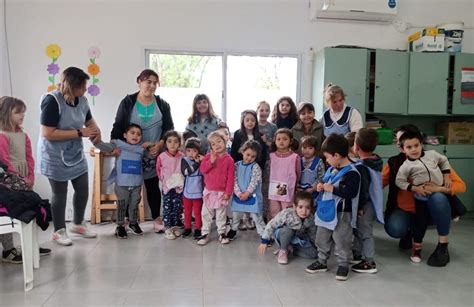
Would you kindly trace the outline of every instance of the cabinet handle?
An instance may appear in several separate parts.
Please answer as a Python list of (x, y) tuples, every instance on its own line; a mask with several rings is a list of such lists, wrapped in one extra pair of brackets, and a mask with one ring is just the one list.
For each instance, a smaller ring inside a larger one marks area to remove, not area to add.
[(375, 88), (380, 88), (380, 86), (378, 85), (376, 85)]

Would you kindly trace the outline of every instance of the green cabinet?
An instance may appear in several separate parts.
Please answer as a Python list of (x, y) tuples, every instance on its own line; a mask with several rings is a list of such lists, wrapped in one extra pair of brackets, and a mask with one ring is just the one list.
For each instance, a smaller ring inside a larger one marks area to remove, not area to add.
[(369, 110), (377, 113), (407, 114), (408, 81), (409, 53), (390, 50), (377, 49), (375, 52), (375, 84), (373, 110)]
[(369, 54), (367, 49), (331, 48), (324, 48), (316, 54), (313, 72), (313, 103), (315, 106), (317, 118), (321, 116), (325, 107), (323, 94), (325, 86), (329, 83), (335, 84), (341, 86), (346, 95), (346, 103), (349, 105), (358, 109), (364, 120), (367, 101), (367, 96), (368, 56)]
[(462, 69), (470, 67), (470, 68), (474, 68), (474, 54), (459, 53), (455, 55), (454, 80), (454, 88), (452, 110), (452, 114), (462, 115), (463, 114), (474, 114), (474, 104), (466, 104), (462, 102), (461, 97), (461, 87)]
[(412, 52), (410, 55), (409, 65), (410, 69), (409, 73), (408, 104), (408, 114), (446, 115), (448, 112), (448, 88), (449, 66), (450, 55), (447, 53), (422, 53)]

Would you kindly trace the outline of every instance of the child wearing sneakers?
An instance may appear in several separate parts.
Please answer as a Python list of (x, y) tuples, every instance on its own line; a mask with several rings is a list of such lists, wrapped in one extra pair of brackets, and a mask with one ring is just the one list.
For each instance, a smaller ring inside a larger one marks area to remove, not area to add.
[(373, 233), (373, 222), (376, 220), (383, 224), (383, 191), (381, 173), (383, 166), (383, 161), (379, 156), (373, 153), (378, 143), (378, 135), (376, 131), (372, 129), (362, 128), (356, 132), (353, 150), (360, 160), (355, 164), (361, 178), (358, 207), (357, 227), (354, 231), (353, 254), (353, 259), (361, 259), (360, 262), (352, 266), (352, 271), (360, 273), (376, 273), (377, 269), (374, 259), (375, 254)]
[(204, 176), (204, 180), (205, 186), (203, 194), (202, 221), (203, 219), (202, 234), (197, 243), (199, 245), (206, 245), (210, 240), (210, 235), (212, 220), (215, 215), (219, 240), (223, 244), (227, 244), (231, 241), (226, 237), (226, 223), (227, 215), (226, 213), (230, 197), (232, 195), (234, 184), (234, 162), (231, 156), (227, 153), (226, 146), (226, 141), (224, 135), (217, 131), (209, 133), (208, 139), (210, 146), (210, 153), (206, 154), (201, 163), (200, 169)]
[(202, 157), (200, 154), (201, 144), (200, 140), (196, 137), (190, 137), (185, 142), (185, 157), (182, 158), (181, 165), (181, 171), (184, 177), (183, 199), (182, 197), (184, 209), (184, 224), (185, 228), (182, 236), (185, 237), (191, 235), (192, 231), (191, 227), (193, 212), (194, 214), (195, 221), (194, 240), (201, 236), (202, 219), (201, 217), (203, 189), (203, 176), (199, 169), (200, 164)]
[(231, 202), (231, 207), (233, 214), (231, 229), (226, 235), (231, 241), (235, 238), (240, 221), (245, 213), (249, 214), (256, 224), (257, 233), (262, 236), (265, 226), (262, 213), (263, 211), (262, 180), (262, 171), (257, 162), (261, 154), (261, 145), (256, 140), (247, 140), (239, 150), (242, 156), (242, 160), (235, 163), (235, 176), (234, 191)]
[(323, 178), (325, 171), (325, 166), (323, 160), (317, 156), (318, 152), (317, 151), (318, 139), (314, 136), (305, 136), (301, 138), (301, 151), (302, 155), (301, 162), (301, 176), (296, 189), (312, 193), (314, 199), (318, 194), (316, 191), (317, 184), (321, 182)]
[(316, 244), (318, 251), (318, 260), (307, 267), (306, 272), (311, 273), (324, 272), (328, 270), (327, 263), (333, 245), (337, 258), (338, 268), (336, 274), (336, 280), (347, 280), (349, 271), (349, 259), (351, 254), (352, 230), (356, 225), (359, 192), (360, 186), (360, 176), (358, 171), (348, 158), (348, 153), (349, 149), (348, 142), (343, 135), (337, 134), (331, 134), (324, 142), (322, 146), (322, 151), (327, 161), (331, 166), (326, 172), (322, 183), (318, 183), (317, 190), (320, 194), (317, 201), (317, 208), (315, 216), (315, 223), (318, 228), (316, 236)]
[(262, 235), (261, 243), (258, 248), (259, 254), (264, 254), (273, 235), (280, 249), (277, 252), (277, 262), (280, 264), (288, 264), (288, 256), (291, 251), (296, 256), (312, 259), (317, 258), (317, 251), (314, 242), (316, 234), (316, 227), (314, 222), (313, 207), (313, 198), (311, 193), (298, 191), (296, 194), (295, 202), (291, 208), (282, 209), (267, 225)]
[[(414, 193), (415, 203), (415, 213), (413, 229), (413, 241), (411, 261), (417, 263), (422, 261), (421, 255), (422, 243), (429, 221), (427, 217), (431, 216), (437, 227), (439, 238), (439, 243), (437, 248), (428, 261), (430, 265), (436, 262), (436, 266), (445, 266), (449, 261), (448, 245), (449, 223), (450, 219), (443, 219), (439, 215), (449, 214), (451, 217), (451, 211), (437, 209), (442, 207), (450, 209), (450, 200), (453, 196), (449, 195), (452, 182), (450, 178), (450, 165), (447, 158), (433, 150), (424, 151), (422, 145), (422, 136), (418, 133), (409, 131), (402, 134), (399, 139), (400, 146), (407, 158), (398, 170), (395, 182), (400, 189), (410, 191)], [(435, 223), (442, 220), (447, 222)], [(438, 192), (443, 189), (447, 192)], [(433, 190), (434, 185), (437, 189)]]
[(142, 158), (144, 153), (144, 149), (152, 143), (148, 142), (141, 144), (142, 131), (141, 126), (134, 124), (130, 124), (126, 129), (123, 135), (125, 142), (119, 139), (109, 143), (98, 141), (93, 145), (104, 152), (110, 153), (116, 148), (120, 149), (120, 154), (116, 159), (116, 165), (111, 175), (108, 180), (109, 182), (113, 180), (115, 183), (115, 193), (118, 199), (117, 210), (117, 226), (115, 232), (116, 237), (122, 239), (127, 239), (127, 232), (124, 225), (127, 212), (128, 210), (128, 217), (130, 222), (129, 227), (134, 235), (142, 235), (143, 233), (138, 223), (137, 214), (138, 208), (141, 198), (141, 193), (143, 181), (142, 166)]
[(181, 225), (182, 201), (182, 194), (184, 182), (184, 178), (181, 172), (181, 163), (183, 155), (179, 150), (181, 143), (181, 138), (178, 132), (172, 130), (167, 132), (166, 132), (163, 138), (166, 150), (159, 155), (157, 159), (156, 166), (157, 175), (162, 183), (163, 201), (163, 219), (165, 226), (165, 239), (173, 240), (182, 235), (179, 227)]

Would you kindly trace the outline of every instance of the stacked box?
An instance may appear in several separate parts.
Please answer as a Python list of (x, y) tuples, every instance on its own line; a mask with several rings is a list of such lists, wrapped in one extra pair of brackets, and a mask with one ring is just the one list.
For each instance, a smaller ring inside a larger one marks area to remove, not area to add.
[(418, 52), (443, 52), (445, 44), (445, 38), (444, 29), (438, 28), (426, 28), (421, 31), (416, 32), (409, 36), (408, 41), (408, 50)]
[(443, 122), (438, 125), (437, 130), (438, 134), (443, 135), (445, 138), (446, 144), (474, 144), (474, 122)]

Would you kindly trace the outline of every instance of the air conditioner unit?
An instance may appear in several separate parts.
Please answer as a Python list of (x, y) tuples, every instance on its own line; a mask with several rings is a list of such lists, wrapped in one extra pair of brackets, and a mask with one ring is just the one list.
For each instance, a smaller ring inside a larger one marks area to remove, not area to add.
[(397, 4), (396, 0), (315, 0), (310, 0), (310, 19), (313, 21), (335, 21), (358, 22), (385, 23), (391, 23), (396, 16), (397, 12)]

